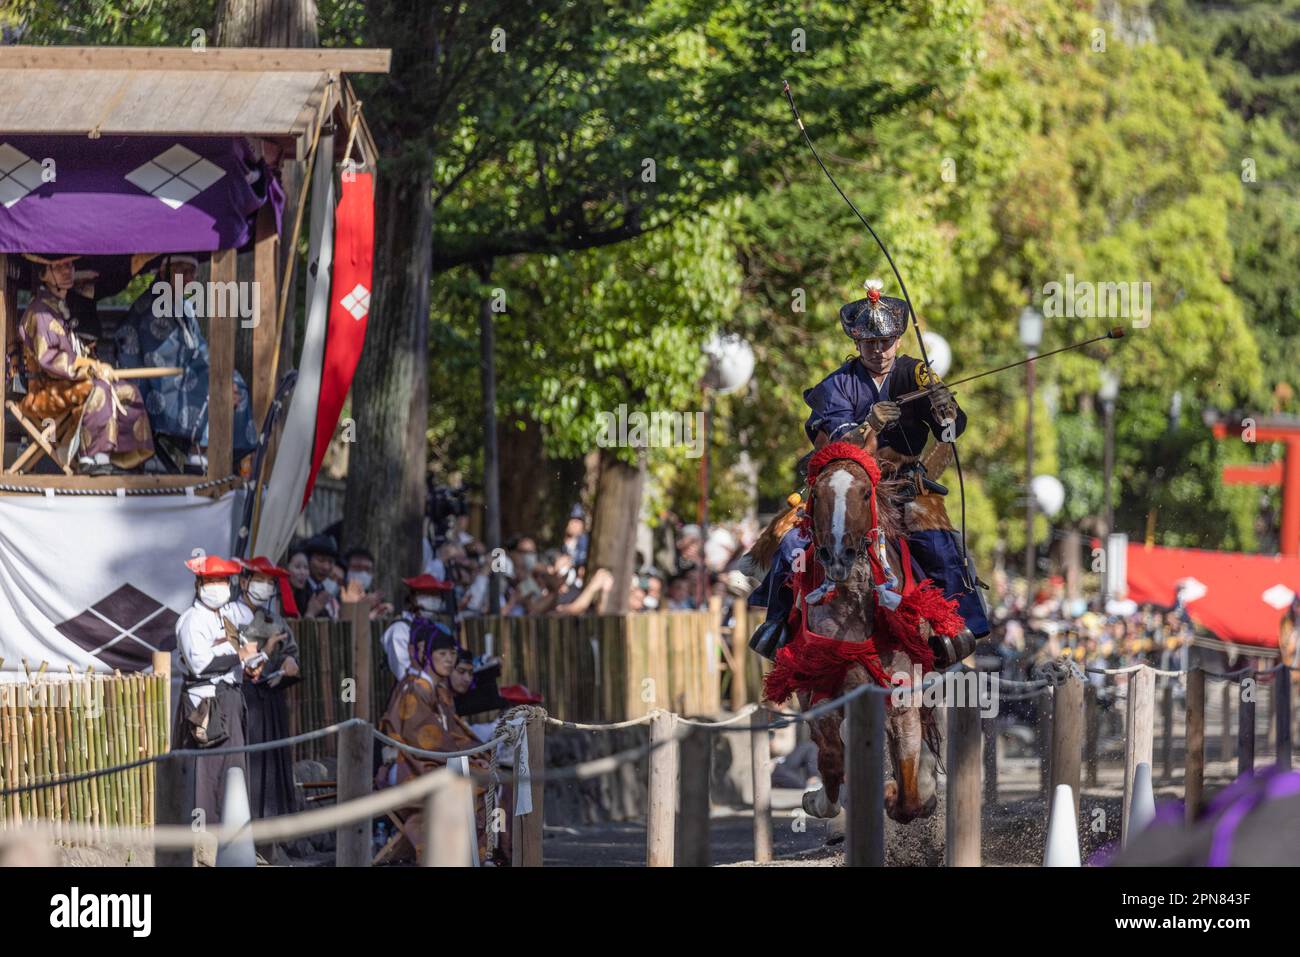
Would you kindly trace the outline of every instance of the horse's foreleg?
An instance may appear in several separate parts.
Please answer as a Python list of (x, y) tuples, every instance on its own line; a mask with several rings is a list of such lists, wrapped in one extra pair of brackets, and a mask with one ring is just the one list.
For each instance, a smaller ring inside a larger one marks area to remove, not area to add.
[(836, 816), (839, 812), (839, 800), (844, 774), (844, 758), (842, 741), (839, 734), (840, 712), (835, 711), (813, 720), (810, 724), (811, 736), (818, 749), (817, 756), (818, 771), (823, 783), (820, 789), (806, 793), (802, 802), (804, 810), (813, 817), (828, 818)]

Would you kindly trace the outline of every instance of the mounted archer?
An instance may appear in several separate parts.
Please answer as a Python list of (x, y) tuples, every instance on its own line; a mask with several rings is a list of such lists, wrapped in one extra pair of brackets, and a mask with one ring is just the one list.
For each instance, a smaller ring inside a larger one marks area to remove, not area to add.
[[(917, 579), (932, 579), (946, 597), (956, 600), (967, 630), (952, 643), (937, 635), (933, 641), (938, 666), (947, 666), (973, 649), (973, 639), (989, 633), (986, 614), (957, 533), (947, 516), (942, 497), (945, 490), (927, 475), (927, 465), (938, 473), (947, 459), (946, 451), (966, 427), (966, 416), (950, 393), (921, 359), (898, 355), (900, 339), (907, 328), (909, 311), (906, 301), (881, 295), (882, 282), (867, 280), (867, 296), (840, 308), (841, 327), (855, 343), (857, 354), (803, 395), (811, 411), (804, 430), (816, 449), (839, 440), (859, 445), (879, 459), (891, 503), (902, 510), (905, 536)], [(751, 598), (751, 604), (768, 607), (768, 616), (749, 642), (754, 650), (769, 659), (792, 638), (790, 620), (795, 602), (790, 580), (795, 557), (811, 543), (807, 531), (795, 522), (799, 510), (796, 502), (789, 513), (778, 518), (751, 551), (750, 569), (760, 571), (770, 562), (766, 578)], [(928, 399), (900, 405), (892, 399), (918, 389), (929, 389)], [(927, 438), (933, 434), (936, 444), (925, 457)]]

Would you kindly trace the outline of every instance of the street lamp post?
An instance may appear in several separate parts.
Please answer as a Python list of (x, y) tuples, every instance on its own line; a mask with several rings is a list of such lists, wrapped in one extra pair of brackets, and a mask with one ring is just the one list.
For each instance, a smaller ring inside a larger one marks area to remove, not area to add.
[[(1026, 540), (1025, 553), (1026, 609), (1032, 604), (1035, 573), (1035, 548), (1033, 532), (1035, 509), (1034, 495), (1031, 487), (1034, 471), (1034, 447), (1033, 438), (1034, 426), (1033, 409), (1035, 385), (1035, 363), (1029, 360), (1026, 364), (1026, 462), (1025, 479), (1026, 501)], [(1042, 338), (1043, 316), (1031, 306), (1026, 306), (1019, 316), (1019, 335), (1030, 359), (1035, 358)]]
[[(1114, 527), (1113, 500), (1114, 414), (1120, 383), (1119, 376), (1111, 369), (1103, 368), (1101, 372), (1101, 385), (1098, 393), (1102, 404), (1104, 423), (1104, 519), (1102, 541), (1103, 554), (1108, 548), (1109, 539)], [(1108, 570), (1103, 563), (1100, 592), (1101, 598), (1101, 610), (1104, 614), (1108, 596)]]
[(703, 417), (704, 448), (700, 469), (699, 523), (701, 536), (700, 553), (699, 595), (702, 605), (708, 601), (709, 593), (705, 548), (709, 534), (709, 490), (712, 477), (711, 445), (714, 408), (713, 395), (734, 393), (747, 386), (754, 371), (755, 359), (752, 348), (744, 339), (734, 334), (714, 335), (702, 348), (708, 360), (703, 383), (705, 406)]

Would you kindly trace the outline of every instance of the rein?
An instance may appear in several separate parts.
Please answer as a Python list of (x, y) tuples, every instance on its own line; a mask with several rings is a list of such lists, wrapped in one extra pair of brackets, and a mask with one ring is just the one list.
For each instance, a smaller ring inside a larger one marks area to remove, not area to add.
[[(891, 610), (897, 607), (901, 596), (891, 590), (898, 587), (898, 580), (889, 566), (884, 535), (880, 527), (876, 493), (880, 480), (880, 469), (874, 458), (865, 450), (846, 442), (832, 442), (818, 450), (809, 461), (807, 477), (809, 493), (802, 522), (812, 541), (813, 558), (821, 545), (812, 522), (812, 507), (815, 500), (817, 481), (823, 471), (834, 462), (851, 461), (866, 472), (870, 487), (868, 497), (872, 526), (863, 534), (861, 551), (866, 554), (872, 570), (873, 584), (879, 598)], [(813, 605), (834, 597), (835, 585), (827, 579), (818, 589), (806, 596)], [(908, 556), (904, 556), (905, 576), (910, 580), (906, 565)], [(901, 544), (900, 551), (907, 545)]]

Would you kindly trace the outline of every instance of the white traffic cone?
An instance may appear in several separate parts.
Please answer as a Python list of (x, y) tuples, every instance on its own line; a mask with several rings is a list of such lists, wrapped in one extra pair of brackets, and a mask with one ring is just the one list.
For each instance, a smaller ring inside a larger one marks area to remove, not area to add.
[(1134, 775), (1133, 787), (1128, 826), (1125, 830), (1126, 840), (1130, 840), (1150, 825), (1155, 818), (1155, 803), (1150, 764), (1142, 762), (1137, 764)]
[(1081, 867), (1081, 857), (1072, 788), (1067, 784), (1059, 784), (1055, 789), (1049, 819), (1046, 850), (1043, 863), (1043, 867)]
[(236, 837), (229, 842), (219, 845), (216, 857), (216, 867), (256, 867), (256, 853), (251, 831), (251, 813), (244, 773), (240, 767), (227, 768), (222, 808), (222, 818), (221, 823), (223, 828), (236, 827), (240, 829)]

